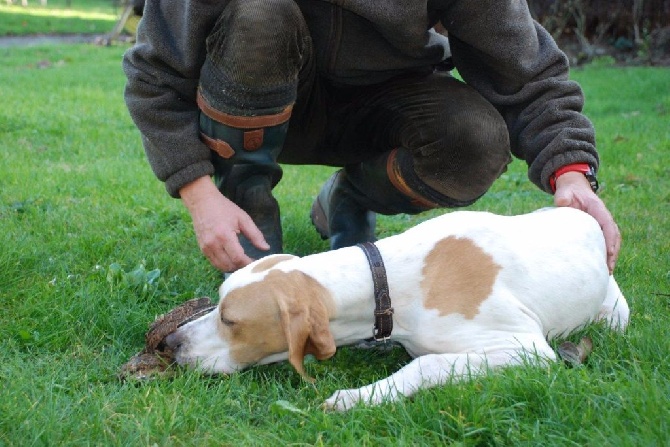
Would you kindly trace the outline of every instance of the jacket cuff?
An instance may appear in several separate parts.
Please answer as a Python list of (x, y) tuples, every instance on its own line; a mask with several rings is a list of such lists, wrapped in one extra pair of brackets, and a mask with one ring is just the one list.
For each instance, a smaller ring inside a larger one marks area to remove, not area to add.
[(578, 151), (573, 151), (560, 154), (548, 160), (540, 172), (539, 185), (541, 189), (548, 193), (553, 195), (554, 191), (552, 190), (550, 180), (554, 173), (563, 167), (569, 165), (583, 163), (593, 166), (596, 171), (598, 170), (599, 162), (598, 158), (588, 152)]
[(187, 184), (201, 177), (214, 175), (214, 167), (211, 161), (200, 161), (200, 162), (190, 165), (172, 174), (165, 181), (165, 187), (169, 195), (174, 198), (180, 198), (180, 189)]

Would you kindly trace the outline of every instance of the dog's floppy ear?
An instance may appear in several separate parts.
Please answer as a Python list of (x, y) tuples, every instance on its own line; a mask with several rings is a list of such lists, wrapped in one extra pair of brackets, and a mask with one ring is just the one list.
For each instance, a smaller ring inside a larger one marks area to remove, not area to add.
[[(282, 293), (277, 299), (280, 311), (282, 325), (288, 344), (289, 361), (301, 376), (311, 382), (315, 380), (306, 374), (303, 365), (304, 356), (310, 354), (321, 360), (331, 357), (336, 351), (335, 343), (329, 328), (329, 322), (328, 311), (320, 295), (325, 292), (318, 287), (297, 287), (291, 288), (292, 293)], [(305, 275), (302, 275), (310, 281), (314, 282)], [(305, 286), (304, 281), (298, 282)]]

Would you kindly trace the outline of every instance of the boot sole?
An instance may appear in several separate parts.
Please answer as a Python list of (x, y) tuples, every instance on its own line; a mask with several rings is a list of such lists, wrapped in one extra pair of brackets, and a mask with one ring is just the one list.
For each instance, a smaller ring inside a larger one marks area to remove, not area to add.
[(310, 215), (311, 221), (317, 232), (323, 240), (329, 239), (330, 235), (328, 227), (327, 219), (323, 208), (318, 198), (318, 196), (314, 201), (311, 208)]

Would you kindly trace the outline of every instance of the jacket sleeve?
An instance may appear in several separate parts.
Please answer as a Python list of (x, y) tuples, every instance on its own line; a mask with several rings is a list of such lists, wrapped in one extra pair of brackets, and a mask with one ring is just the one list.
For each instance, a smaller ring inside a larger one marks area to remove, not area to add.
[(545, 191), (550, 192), (549, 177), (559, 168), (568, 164), (582, 162), (598, 167), (598, 156), (595, 146), (595, 133), (591, 121), (582, 114), (584, 99), (582, 90), (576, 82), (569, 80), (569, 65), (566, 56), (557, 46), (550, 34), (532, 19), (526, 1), (518, 0), (447, 0), (440, 3), (440, 19), (448, 32), (454, 64), (464, 81), (476, 89), (500, 111), (508, 126), (513, 154), (527, 162), (531, 181)]
[(179, 188), (200, 177), (212, 174), (214, 170), (210, 157), (210, 150), (199, 140), (198, 109), (195, 101), (200, 69), (205, 60), (207, 35), (228, 2), (219, 0), (148, 0), (138, 28), (136, 44), (124, 54), (123, 66), (127, 79), (125, 91), (125, 100), (131, 116), (141, 134), (146, 155), (154, 173), (164, 183), (169, 195), (179, 198)]

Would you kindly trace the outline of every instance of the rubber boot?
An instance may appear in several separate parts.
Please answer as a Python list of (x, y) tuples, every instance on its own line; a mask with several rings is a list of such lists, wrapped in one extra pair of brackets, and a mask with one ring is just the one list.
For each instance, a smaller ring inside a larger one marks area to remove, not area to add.
[(282, 234), (279, 204), (272, 194), (272, 190), (282, 177), (282, 170), (277, 162), (277, 158), (282, 149), (288, 128), (288, 121), (291, 110), (290, 106), (280, 114), (248, 117), (230, 116), (214, 110), (207, 105), (203, 97), (199, 95), (198, 102), (201, 110), (200, 119), (201, 138), (218, 156), (212, 156), (215, 168), (214, 181), (221, 193), (247, 212), (263, 234), (270, 247), (268, 251), (259, 250), (243, 235), (239, 234), (239, 240), (246, 254), (253, 259), (259, 259), (265, 256), (282, 252)]
[(331, 249), (335, 249), (354, 245), (364, 242), (372, 242), (376, 240), (375, 234), (376, 214), (363, 205), (364, 199), (360, 193), (351, 183), (344, 168), (335, 172), (325, 183), (313, 203), (311, 211), (311, 220), (317, 231), (323, 239), (329, 239)]
[(311, 213), (312, 222), (323, 239), (330, 239), (331, 250), (375, 240), (376, 213), (390, 215), (402, 213), (415, 214), (432, 209), (446, 207), (451, 208), (471, 205), (475, 200), (461, 201), (442, 195), (423, 182), (414, 171), (411, 155), (405, 149), (395, 149), (375, 159), (347, 167), (334, 173), (324, 185), (313, 203)]

